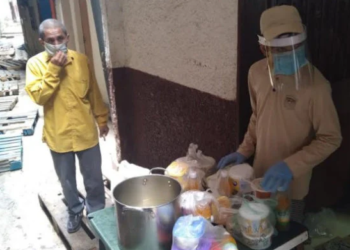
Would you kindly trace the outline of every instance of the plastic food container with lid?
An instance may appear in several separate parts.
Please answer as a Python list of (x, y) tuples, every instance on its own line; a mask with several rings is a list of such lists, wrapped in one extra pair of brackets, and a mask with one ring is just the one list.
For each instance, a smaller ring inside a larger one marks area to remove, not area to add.
[(270, 223), (268, 219), (270, 212), (269, 207), (263, 203), (255, 202), (244, 202), (242, 206), (239, 210), (239, 222), (242, 233), (246, 235), (256, 237), (254, 236), (259, 236), (265, 234), (269, 231), (270, 227)]
[(264, 190), (261, 186), (261, 181), (262, 183), (263, 178), (259, 178), (252, 181), (252, 183), (251, 187), (252, 187), (254, 194), (255, 197), (259, 199), (267, 199), (271, 198), (272, 195), (271, 192), (268, 192)]
[(242, 231), (243, 239), (243, 243), (248, 247), (255, 250), (261, 250), (266, 249), (270, 247), (272, 242), (272, 238), (274, 230), (271, 227), (267, 234), (265, 234), (258, 236), (251, 236), (243, 232)]
[(250, 182), (254, 177), (254, 172), (252, 167), (248, 164), (241, 164), (230, 167), (228, 172), (231, 180), (233, 184), (233, 188), (234, 194), (248, 193), (252, 191), (251, 187)]

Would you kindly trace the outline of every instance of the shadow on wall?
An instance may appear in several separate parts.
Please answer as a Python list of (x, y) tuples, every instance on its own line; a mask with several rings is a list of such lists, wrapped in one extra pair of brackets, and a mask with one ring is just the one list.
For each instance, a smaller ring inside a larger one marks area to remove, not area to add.
[(325, 207), (337, 205), (349, 205), (350, 195), (349, 191), (350, 189), (350, 159), (349, 155), (350, 141), (350, 98), (349, 100), (350, 92), (350, 79), (349, 79), (332, 84), (332, 89), (333, 99), (339, 116), (343, 139), (341, 147), (324, 162), (315, 168), (313, 172), (313, 176), (310, 187), (310, 191), (307, 200), (307, 206), (309, 210), (319, 209), (321, 207)]
[(154, 76), (129, 68), (118, 68), (113, 70), (119, 131), (120, 133), (122, 158), (139, 165), (150, 168), (157, 166), (165, 167), (172, 161), (186, 154), (188, 146), (191, 142), (198, 144), (201, 150), (207, 155), (218, 159), (224, 155), (236, 149), (238, 136), (237, 129), (237, 104), (233, 101), (228, 101)]

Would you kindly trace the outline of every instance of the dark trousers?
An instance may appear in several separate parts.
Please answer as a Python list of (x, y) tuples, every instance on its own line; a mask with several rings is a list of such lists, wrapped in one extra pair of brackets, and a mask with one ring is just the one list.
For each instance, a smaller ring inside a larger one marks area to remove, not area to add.
[(65, 199), (68, 205), (68, 212), (71, 214), (79, 214), (84, 208), (84, 204), (78, 193), (76, 181), (76, 171), (75, 156), (79, 158), (80, 171), (83, 176), (84, 184), (87, 195), (86, 200), (86, 204), (87, 212), (90, 213), (104, 208), (105, 204), (104, 188), (102, 176), (101, 163), (101, 154), (99, 144), (94, 147), (83, 151), (63, 153), (58, 153), (51, 151), (52, 156), (56, 173), (60, 181)]

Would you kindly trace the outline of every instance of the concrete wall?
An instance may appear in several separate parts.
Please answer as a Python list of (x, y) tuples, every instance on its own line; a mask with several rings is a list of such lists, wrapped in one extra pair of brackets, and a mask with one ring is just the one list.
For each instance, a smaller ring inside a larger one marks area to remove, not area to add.
[(57, 19), (61, 21), (65, 24), (67, 31), (70, 36), (70, 40), (68, 46), (70, 49), (78, 51), (84, 53), (83, 48), (84, 47), (79, 46), (79, 38), (83, 35), (78, 33), (77, 32), (77, 28), (75, 27), (76, 23), (75, 21), (73, 23), (73, 19), (75, 20), (76, 12), (73, 16), (71, 9), (71, 6), (68, 0), (58, 0), (55, 2), (56, 4)]
[(112, 63), (115, 68), (124, 66), (140, 70), (195, 89), (229, 100), (236, 100), (237, 30), (237, 18), (238, 0), (198, 0), (194, 1), (184, 0), (174, 0), (170, 1), (158, 0), (143, 1), (135, 0), (106, 0), (110, 40), (114, 42), (111, 46)]
[[(79, 5), (79, 0), (70, 1), (72, 0), (56, 0), (56, 6), (57, 18), (62, 21), (65, 25), (70, 36), (70, 41), (68, 45), (69, 49), (75, 50), (81, 53), (85, 53), (84, 40), (82, 28), (82, 24)], [(101, 57), (100, 55), (94, 19), (91, 7), (91, 1), (85, 1), (87, 2), (89, 22), (90, 32), (93, 54), (93, 61), (92, 63), (97, 81), (103, 98), (103, 101), (107, 104), (109, 104), (108, 92), (107, 91), (106, 83), (103, 71)]]
[(225, 154), (234, 150), (237, 146), (237, 113), (236, 96), (238, 0), (174, 0), (170, 1), (158, 0), (141, 1), (137, 0), (102, 0), (105, 5), (110, 52), (113, 70), (115, 93), (111, 93), (115, 97), (117, 120), (115, 125), (119, 131), (121, 152), (122, 158), (146, 167), (165, 166), (178, 157), (184, 155), (190, 142), (198, 143), (205, 153), (218, 159)]
[(90, 30), (91, 40), (93, 51), (93, 56), (94, 60), (93, 62), (95, 73), (96, 79), (99, 84), (99, 86), (103, 99), (106, 104), (109, 104), (109, 100), (107, 88), (106, 81), (102, 65), (102, 62), (99, 47), (94, 19), (94, 16), (92, 10), (91, 1), (87, 1), (88, 13)]

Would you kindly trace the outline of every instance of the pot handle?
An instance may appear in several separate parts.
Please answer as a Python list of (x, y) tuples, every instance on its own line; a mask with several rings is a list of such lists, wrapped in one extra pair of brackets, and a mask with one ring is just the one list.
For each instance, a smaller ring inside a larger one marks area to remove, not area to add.
[(155, 172), (156, 170), (159, 171), (164, 171), (164, 175), (165, 175), (166, 169), (162, 167), (155, 167), (151, 169), (150, 170), (149, 174), (152, 175), (154, 170)]

